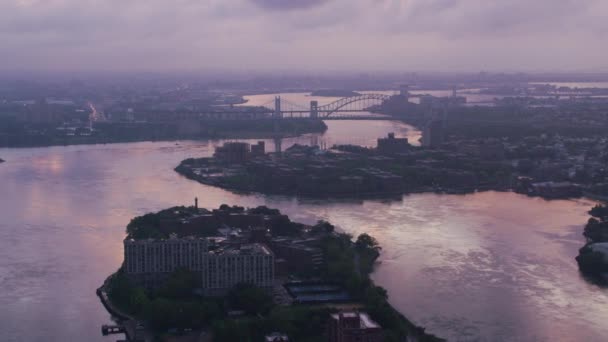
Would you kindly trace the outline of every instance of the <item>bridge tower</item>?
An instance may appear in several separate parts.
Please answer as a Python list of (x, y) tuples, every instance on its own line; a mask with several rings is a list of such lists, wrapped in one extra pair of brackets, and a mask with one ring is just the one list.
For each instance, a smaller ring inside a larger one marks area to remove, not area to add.
[(318, 118), (318, 101), (311, 101), (310, 104), (310, 118), (314, 119)]
[(402, 98), (403, 96), (408, 103), (409, 101), (410, 94), (409, 91), (409, 85), (405, 85), (405, 84), (400, 86), (400, 90), (399, 94)]
[(280, 118), (282, 117), (281, 108), (281, 100), (280, 96), (276, 96), (278, 97), (275, 97), (275, 106), (274, 117), (276, 118)]
[(275, 151), (279, 156), (282, 155), (282, 140), (283, 138), (279, 135), (275, 135), (273, 138), (274, 143), (275, 147)]

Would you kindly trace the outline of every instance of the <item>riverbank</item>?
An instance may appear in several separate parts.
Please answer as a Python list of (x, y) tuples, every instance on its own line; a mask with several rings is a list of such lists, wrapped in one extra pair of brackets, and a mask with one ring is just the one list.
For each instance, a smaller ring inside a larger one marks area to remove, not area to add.
[(604, 204), (598, 204), (589, 211), (590, 217), (585, 227), (583, 234), (588, 242), (579, 250), (579, 254), (576, 258), (580, 270), (587, 278), (593, 282), (604, 286), (608, 285), (608, 207)]
[[(2, 249), (6, 288), (2, 296), (5, 303), (3, 333), (9, 340), (72, 340), (102, 342), (109, 340), (100, 336), (100, 325), (110, 322), (109, 315), (94, 293), (105, 277), (118, 269), (122, 261), (123, 228), (131, 217), (162, 209), (198, 196), (200, 206), (215, 208), (225, 201), (248, 207), (266, 204), (278, 208), (298, 221), (312, 224), (322, 218), (355, 235), (365, 231), (378, 239), (383, 249), (380, 262), (372, 276), (374, 283), (389, 290), (390, 303), (412, 321), (449, 340), (576, 340), (599, 341), (608, 334), (606, 309), (600, 304), (607, 301), (608, 291), (589, 285), (580, 274), (574, 258), (585, 242), (580, 234), (589, 216), (585, 213), (595, 204), (587, 200), (547, 201), (506, 192), (502, 193), (487, 192), (464, 195), (415, 194), (388, 201), (376, 200), (302, 200), (286, 196), (239, 195), (214, 187), (194, 183), (171, 170), (185, 158), (213, 154), (212, 146), (224, 143), (218, 140), (206, 145), (195, 141), (180, 141), (178, 146), (173, 143), (146, 143), (50, 148), (0, 150), (0, 156), (7, 162), (0, 165), (3, 195), (11, 200), (5, 203), (0, 231), (4, 232)], [(328, 131), (323, 138), (327, 145), (352, 143), (351, 136), (361, 136), (360, 145), (374, 146), (376, 137), (395, 131), (401, 137), (407, 133), (400, 125), (379, 127), (355, 122), (330, 121)], [(24, 207), (32, 198), (32, 193), (53, 215), (42, 215), (36, 207)], [(554, 329), (549, 329), (533, 317), (555, 317)], [(284, 148), (295, 143), (310, 143), (311, 137), (283, 141)], [(18, 302), (11, 299), (23, 295), (26, 290), (36, 301)], [(445, 322), (465, 322), (466, 328)], [(513, 276), (520, 280), (514, 292)], [(273, 142), (267, 141), (267, 148), (274, 150)], [(57, 271), (37, 273), (42, 268)], [(59, 301), (73, 305), (58, 305)]]
[(44, 135), (22, 135), (16, 136), (0, 135), (0, 148), (20, 148), (101, 144), (190, 140), (215, 139), (263, 139), (296, 137), (303, 134), (316, 133), (323, 133), (327, 131), (327, 125), (321, 120), (206, 120), (202, 121), (194, 121), (183, 124), (177, 123), (166, 124), (162, 123), (98, 123), (93, 134), (78, 136), (58, 136), (50, 131)]

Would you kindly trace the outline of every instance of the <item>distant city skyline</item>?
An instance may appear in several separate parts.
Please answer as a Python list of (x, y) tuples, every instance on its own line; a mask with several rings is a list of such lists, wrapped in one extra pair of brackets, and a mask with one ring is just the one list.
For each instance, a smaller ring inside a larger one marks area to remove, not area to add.
[(333, 72), (360, 71), (532, 71), (608, 72), (606, 36), (608, 32), (608, 2), (600, 0), (521, 0), (499, 1), (469, 0), (219, 0), (144, 0), (7, 0), (0, 3), (0, 71), (200, 71), (322, 71)]

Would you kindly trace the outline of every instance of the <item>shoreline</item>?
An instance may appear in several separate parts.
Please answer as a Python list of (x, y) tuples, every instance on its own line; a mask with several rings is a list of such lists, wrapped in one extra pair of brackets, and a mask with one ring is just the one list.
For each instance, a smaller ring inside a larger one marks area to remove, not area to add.
[[(116, 324), (124, 329), (124, 333), (128, 341), (135, 341), (133, 327), (140, 321), (137, 317), (131, 316), (121, 311), (111, 300), (106, 289), (107, 283), (116, 273), (116, 272), (108, 276), (104, 282), (96, 291), (96, 293), (101, 303), (109, 314), (116, 319)], [(393, 306), (389, 298), (388, 302), (390, 306), (394, 311), (399, 313), (406, 323), (408, 332), (408, 342), (424, 341), (435, 342), (446, 341), (446, 340), (426, 331), (427, 328), (409, 319), (405, 314), (393, 307)], [(370, 278), (370, 282), (372, 286), (377, 286), (374, 281)], [(151, 333), (146, 328), (146, 333), (149, 334)], [(324, 305), (330, 305), (333, 303), (325, 303)], [(375, 271), (374, 269), (370, 275)]]
[[(111, 275), (107, 277), (103, 284), (96, 290), (96, 294), (100, 300), (102, 304), (106, 310), (112, 317), (115, 321), (116, 325), (122, 327), (127, 341), (135, 341), (135, 332), (132, 328), (138, 324), (136, 318), (129, 315), (125, 313), (121, 310), (113, 303), (109, 297), (106, 287), (111, 278), (115, 276), (116, 273), (112, 273)], [(103, 336), (103, 330), (102, 333)]]
[[(336, 281), (343, 291), (348, 291), (349, 297), (347, 303), (361, 307), (363, 311), (375, 316), (387, 334), (393, 334), (409, 341), (423, 341), (436, 342), (445, 340), (431, 333), (426, 332), (426, 328), (409, 319), (393, 306), (385, 290), (377, 285), (371, 276), (378, 266), (382, 248), (373, 237), (363, 234), (356, 238), (350, 235), (332, 230), (333, 226), (328, 222), (313, 235), (320, 241), (326, 241), (317, 246), (323, 254), (323, 260), (326, 270), (316, 269), (314, 274), (300, 280)], [(106, 325), (102, 326), (102, 334), (114, 329), (117, 333), (124, 332), (130, 340), (135, 336), (140, 339), (145, 337), (171, 335), (173, 331), (148, 319), (149, 309), (133, 306), (132, 295), (141, 285), (136, 282), (124, 286), (124, 276), (128, 270), (122, 267), (110, 274), (96, 291), (101, 303), (116, 323), (110, 326)], [(262, 219), (279, 223), (279, 226), (271, 224), (268, 229), (279, 229), (281, 222), (280, 218), (284, 217), (292, 224), (297, 225), (297, 232), (295, 236), (277, 233), (277, 236), (296, 238), (307, 236), (313, 227), (301, 223), (289, 221), (289, 217), (274, 209), (263, 206), (255, 208), (231, 207), (224, 204), (218, 210), (216, 218), (221, 220), (213, 225), (221, 224), (224, 213), (242, 213), (256, 220)], [(165, 220), (183, 220), (185, 212), (195, 216), (200, 215), (199, 208), (195, 207), (175, 207), (137, 217), (131, 221), (131, 239), (148, 240), (146, 230), (155, 231), (155, 225), (145, 226), (142, 220), (150, 220), (155, 223), (153, 216), (171, 214), (175, 215), (172, 219), (164, 215)], [(194, 334), (207, 333), (216, 334), (214, 324), (226, 324), (240, 319), (225, 313), (208, 318), (200, 324), (181, 328)], [(320, 303), (304, 302), (300, 304), (286, 303), (274, 299), (271, 310), (286, 310), (290, 312), (304, 310), (315, 316)], [(346, 267), (344, 273), (352, 275), (358, 274), (359, 279), (353, 283), (335, 279), (326, 269), (345, 262), (353, 268)], [(217, 298), (225, 302), (227, 295), (219, 297), (197, 294), (192, 299), (167, 297), (157, 294), (147, 298), (183, 303), (188, 300), (201, 300)], [(342, 299), (321, 301), (322, 306), (333, 312), (341, 311)], [(172, 226), (163, 233), (178, 234), (182, 238), (199, 235), (191, 230), (183, 230)], [(280, 281), (273, 286), (284, 288), (288, 283), (285, 278), (274, 278)], [(261, 317), (259, 312), (251, 318), (268, 319), (273, 315), (268, 311)], [(326, 331), (319, 331), (312, 334), (318, 337), (325, 336)], [(200, 237), (211, 236), (199, 231)], [(124, 293), (132, 293), (125, 298)], [(230, 310), (229, 306), (220, 310)], [(151, 296), (145, 292), (143, 296)], [(341, 252), (335, 254), (336, 249)]]
[(282, 196), (291, 197), (304, 200), (358, 200), (392, 200), (390, 199), (400, 200), (404, 196), (419, 194), (458, 195), (468, 195), (481, 192), (510, 192), (533, 198), (540, 198), (547, 201), (558, 200), (574, 200), (588, 198), (592, 200), (598, 200), (596, 196), (589, 196), (586, 194), (576, 197), (552, 197), (537, 195), (533, 195), (515, 191), (515, 189), (510, 187), (506, 188), (505, 187), (485, 188), (481, 189), (477, 188), (435, 190), (427, 188), (422, 188), (410, 191), (401, 191), (378, 193), (360, 193), (356, 194), (348, 193), (341, 195), (332, 194), (331, 196), (322, 196), (309, 193), (265, 192), (255, 189), (248, 189), (209, 182), (193, 177), (186, 173), (180, 171), (178, 166), (173, 170), (185, 178), (197, 182), (204, 185), (215, 187), (240, 195), (247, 195), (258, 194), (268, 196)]
[[(10, 146), (0, 146), (0, 149), (21, 149), (34, 148), (57, 147), (80, 146), (103, 145), (123, 144), (147, 142), (169, 142), (192, 141), (211, 141), (231, 139), (242, 140), (247, 140), (256, 139), (265, 140), (277, 138), (277, 134), (266, 134), (253, 133), (249, 134), (225, 134), (217, 136), (193, 137), (183, 137), (172, 139), (137, 139), (133, 140), (129, 139), (122, 140), (79, 142), (65, 144), (61, 143), (53, 144), (26, 145)], [(308, 134), (321, 134), (324, 132), (308, 132), (297, 134), (290, 133), (280, 134), (279, 138), (286, 139), (299, 137)], [(0, 160), (0, 163), (5, 162), (4, 160)]]
[(292, 120), (287, 120), (283, 122), (277, 122), (277, 120), (217, 120), (210, 123), (202, 122), (197, 132), (165, 132), (161, 134), (140, 134), (139, 130), (131, 131), (128, 136), (121, 135), (109, 136), (102, 134), (95, 136), (61, 137), (43, 136), (39, 137), (33, 136), (24, 136), (19, 139), (10, 139), (16, 137), (0, 137), (0, 148), (26, 148), (81, 145), (93, 145), (123, 143), (192, 140), (237, 139), (261, 139), (288, 138), (300, 136), (307, 134), (324, 134), (328, 128), (323, 120), (314, 120), (303, 122)]

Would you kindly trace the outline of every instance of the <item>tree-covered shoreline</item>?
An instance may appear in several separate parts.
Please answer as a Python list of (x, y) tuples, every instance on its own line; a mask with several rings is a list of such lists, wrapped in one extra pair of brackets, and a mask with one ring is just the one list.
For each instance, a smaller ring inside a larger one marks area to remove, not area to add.
[(593, 281), (604, 285), (608, 285), (608, 249), (606, 249), (608, 246), (608, 206), (599, 203), (588, 212), (592, 217), (588, 220), (583, 233), (587, 240), (587, 244), (579, 250), (579, 254), (576, 258), (577, 262), (582, 273)]
[[(203, 297), (198, 290), (200, 281), (190, 270), (180, 269), (173, 272), (161, 288), (152, 290), (134, 286), (121, 268), (107, 280), (105, 288), (112, 305), (143, 322), (147, 329), (159, 337), (171, 332), (181, 332), (193, 330), (203, 330), (211, 332), (217, 341), (259, 341), (267, 334), (277, 331), (285, 332), (294, 341), (319, 341), (325, 338), (325, 325), (331, 314), (339, 311), (335, 306), (330, 304), (320, 305), (295, 304), (287, 306), (274, 303), (273, 298), (263, 290), (247, 284), (239, 284), (224, 297)], [(321, 236), (320, 245), (325, 261), (313, 278), (337, 284), (345, 289), (353, 299), (352, 304), (366, 312), (386, 330), (386, 341), (402, 341), (414, 335), (419, 341), (441, 341), (436, 337), (425, 333), (424, 329), (415, 325), (390, 305), (386, 290), (374, 284), (370, 277), (381, 251), (381, 247), (373, 237), (363, 233), (355, 239), (350, 235), (336, 232), (330, 222), (320, 221), (315, 226), (308, 226), (286, 220), (293, 229), (304, 229)], [(153, 229), (144, 234), (141, 227), (153, 226), (163, 218), (178, 217), (196, 209), (191, 207), (175, 207), (152, 214), (147, 214), (133, 219), (126, 230), (131, 237), (146, 238), (157, 236)], [(280, 215), (279, 210), (262, 207), (250, 209), (239, 207), (221, 206), (227, 211)], [(284, 229), (281, 234), (294, 234)]]

